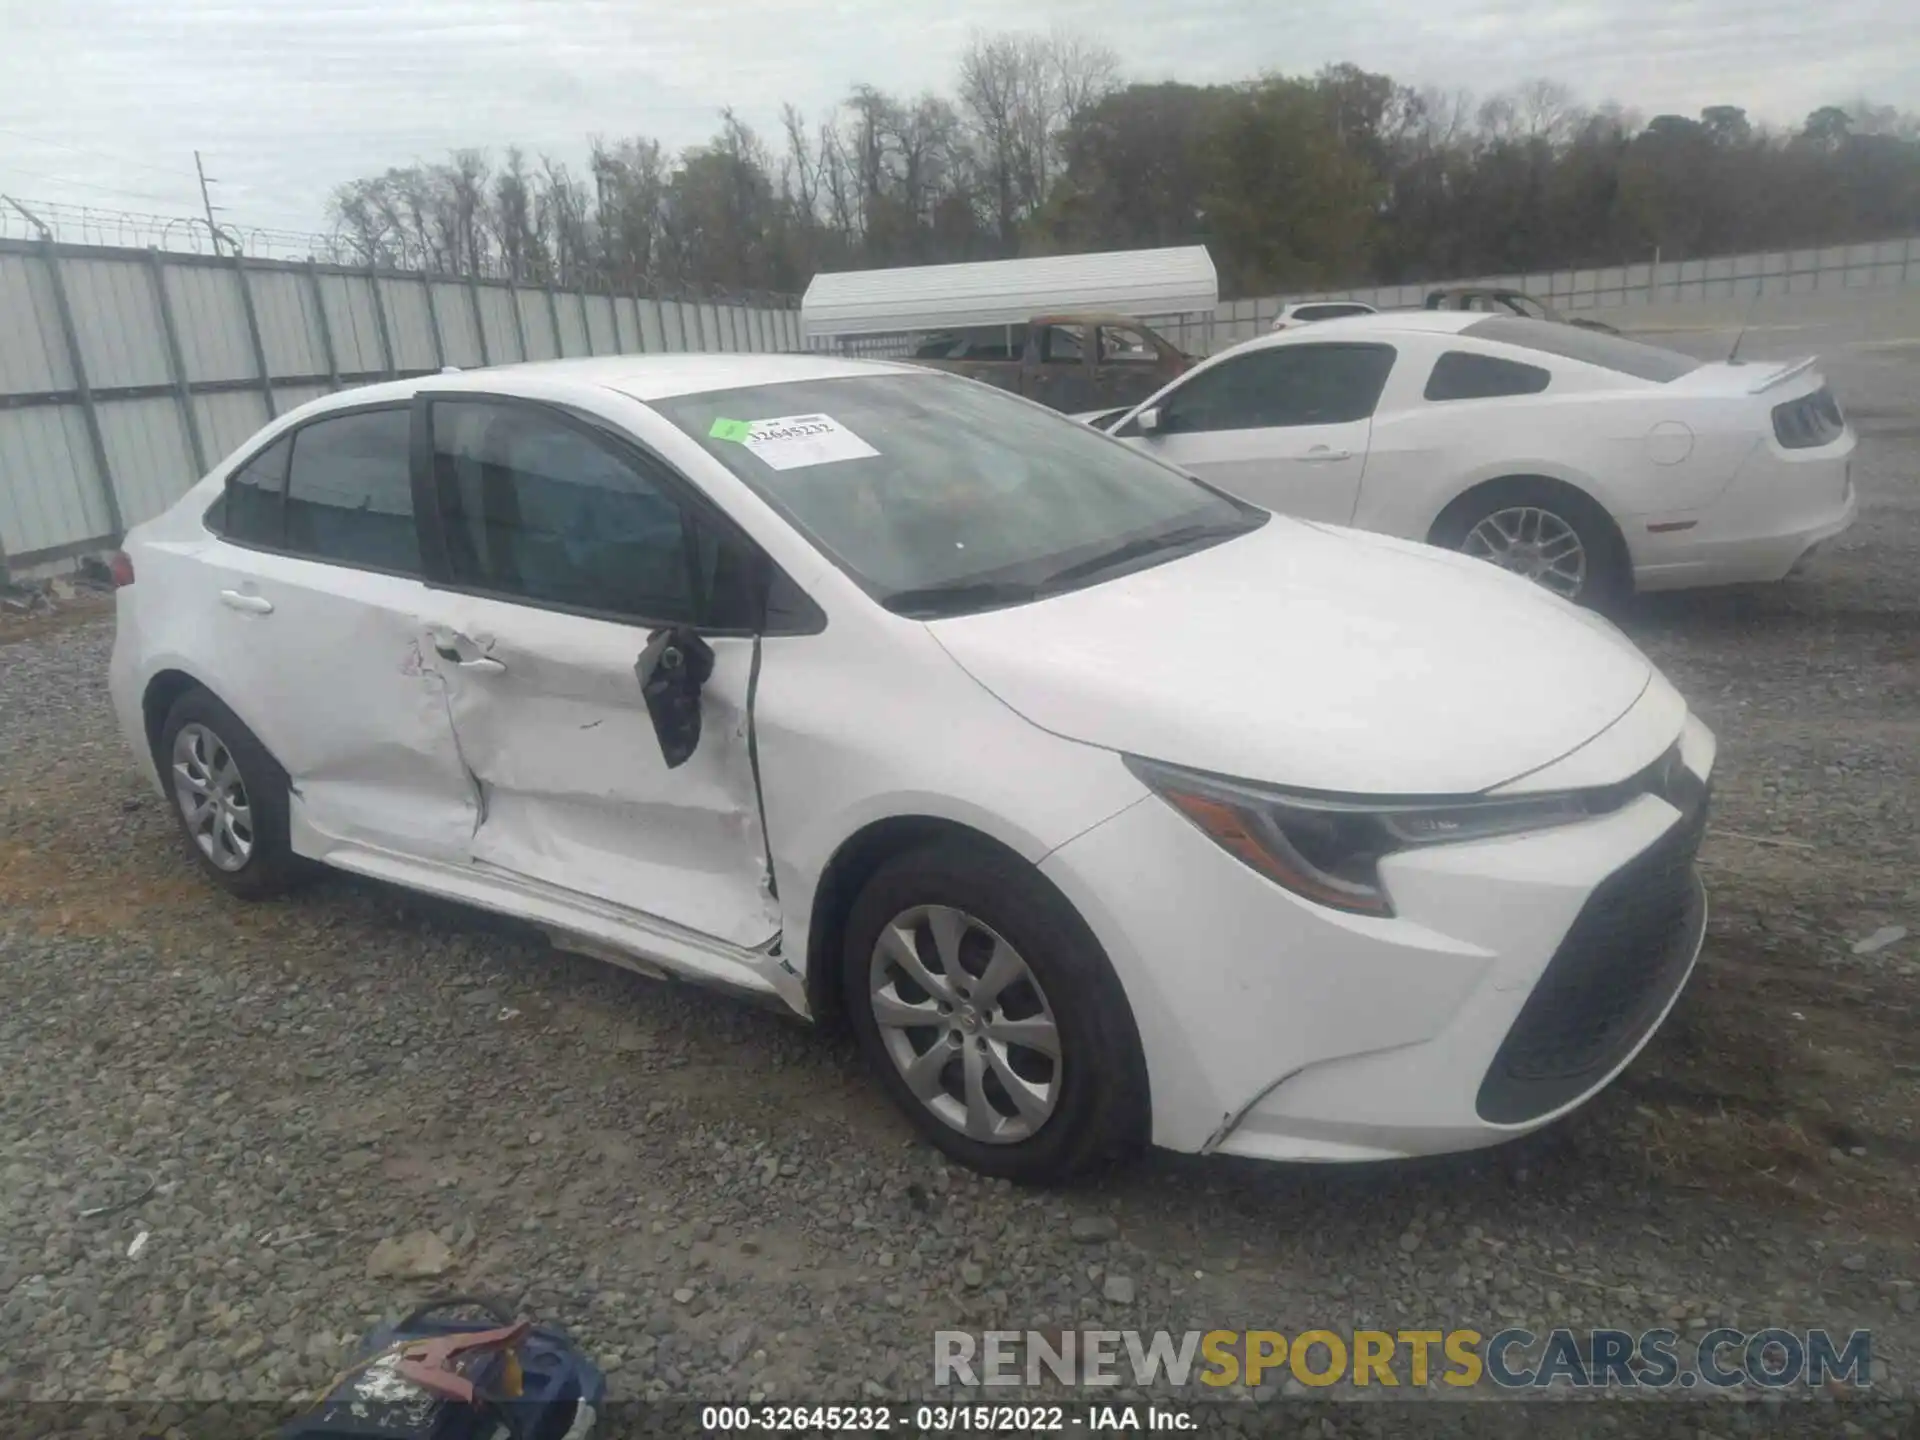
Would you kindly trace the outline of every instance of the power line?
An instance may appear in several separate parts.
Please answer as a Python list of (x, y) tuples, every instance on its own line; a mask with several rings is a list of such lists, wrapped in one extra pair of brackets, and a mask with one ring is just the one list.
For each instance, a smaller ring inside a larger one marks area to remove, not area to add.
[(179, 195), (164, 195), (72, 179), (64, 176), (6, 166), (7, 172), (15, 175), (122, 197), (146, 200), (170, 204), (182, 203)]
[(187, 178), (184, 171), (154, 165), (110, 152), (75, 145), (0, 126), (0, 134), (80, 155), (109, 160), (119, 164), (147, 170), (174, 178)]

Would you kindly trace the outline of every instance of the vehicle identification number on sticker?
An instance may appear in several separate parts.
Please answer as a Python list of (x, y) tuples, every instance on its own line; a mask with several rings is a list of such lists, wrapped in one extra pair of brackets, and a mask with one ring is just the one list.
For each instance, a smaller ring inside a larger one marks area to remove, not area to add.
[(746, 421), (716, 418), (709, 430), (709, 437), (743, 445), (771, 468), (782, 471), (855, 459), (877, 457), (879, 452), (831, 416), (823, 414), (805, 414)]

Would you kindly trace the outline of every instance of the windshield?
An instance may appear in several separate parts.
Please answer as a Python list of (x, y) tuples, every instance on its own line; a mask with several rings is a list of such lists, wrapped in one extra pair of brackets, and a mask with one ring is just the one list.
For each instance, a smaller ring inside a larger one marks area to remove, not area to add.
[(650, 403), (756, 491), (881, 603), (902, 613), (928, 618), (1002, 606), (1092, 583), (1264, 524), (1267, 512), (1233, 500), (1076, 422), (979, 384), (940, 375), (878, 374), (699, 393)]

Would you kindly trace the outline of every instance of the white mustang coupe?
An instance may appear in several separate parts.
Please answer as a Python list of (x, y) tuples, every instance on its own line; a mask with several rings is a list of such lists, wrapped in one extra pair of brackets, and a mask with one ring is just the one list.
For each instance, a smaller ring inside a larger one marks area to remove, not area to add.
[(1196, 367), (1129, 412), (1085, 417), (1110, 433), (1252, 502), (1289, 514), (1427, 541), (1498, 563), (1570, 599), (1598, 606), (1626, 592), (1782, 579), (1818, 545), (1848, 527), (1857, 509), (1850, 468), (1855, 437), (1813, 360), (1711, 363), (1609, 334), (1517, 317), (1415, 311), (1331, 319), (1245, 342)]

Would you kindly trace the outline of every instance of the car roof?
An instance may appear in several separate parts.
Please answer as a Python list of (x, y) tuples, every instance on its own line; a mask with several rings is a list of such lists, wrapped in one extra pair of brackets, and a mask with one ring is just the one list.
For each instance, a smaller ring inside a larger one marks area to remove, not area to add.
[(1397, 310), (1338, 317), (1319, 322), (1309, 329), (1297, 329), (1265, 334), (1232, 346), (1235, 351), (1285, 344), (1326, 343), (1331, 338), (1355, 338), (1413, 333), (1458, 333), (1489, 316), (1471, 312), (1441, 312), (1421, 310)]
[(530, 362), (456, 370), (353, 388), (322, 398), (309, 413), (409, 398), (422, 391), (480, 389), (502, 394), (549, 395), (554, 382), (612, 390), (643, 402), (708, 391), (873, 374), (935, 374), (926, 367), (823, 355), (731, 353), (692, 353), (612, 356)]

